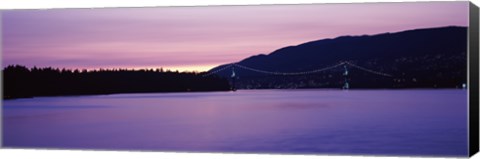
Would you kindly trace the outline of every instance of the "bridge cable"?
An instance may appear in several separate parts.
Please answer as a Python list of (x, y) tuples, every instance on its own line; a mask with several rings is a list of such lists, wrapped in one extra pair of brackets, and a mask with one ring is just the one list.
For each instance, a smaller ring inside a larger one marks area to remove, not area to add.
[(378, 75), (383, 76), (389, 77), (393, 77), (392, 75), (381, 72), (376, 71), (369, 69), (353, 64), (349, 62), (344, 62), (344, 63), (349, 65), (351, 66), (367, 72)]
[(219, 72), (227, 69), (234, 66), (255, 72), (272, 75), (282, 75), (286, 76), (291, 75), (305, 75), (312, 74), (332, 69), (346, 64), (350, 66), (354, 67), (363, 71), (382, 76), (390, 77), (394, 77), (392, 75), (385, 73), (376, 71), (359, 66), (346, 61), (342, 62), (339, 62), (338, 64), (326, 67), (308, 71), (298, 72), (278, 72), (262, 70), (238, 64), (239, 63), (232, 63), (228, 64), (222, 68), (209, 72), (208, 73), (203, 75), (203, 77), (209, 76), (215, 74)]
[(202, 77), (204, 77), (212, 75), (224, 70), (229, 68), (233, 66), (232, 62), (231, 64), (229, 64), (227, 65), (222, 68), (209, 72), (206, 74), (202, 75)]
[(313, 70), (309, 71), (297, 72), (277, 72), (261, 70), (245, 66), (235, 63), (233, 64), (236, 66), (240, 68), (241, 68), (252, 71), (260, 73), (268, 74), (273, 75), (303, 75), (312, 74), (324, 71), (335, 68), (344, 64), (343, 62), (342, 62), (335, 65), (326, 67)]

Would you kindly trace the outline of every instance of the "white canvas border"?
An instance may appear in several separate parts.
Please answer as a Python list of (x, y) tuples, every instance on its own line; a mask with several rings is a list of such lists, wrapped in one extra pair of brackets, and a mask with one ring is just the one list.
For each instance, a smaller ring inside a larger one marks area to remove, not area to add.
[[(352, 3), (375, 2), (410, 2), (429, 1), (427, 0), (244, 0), (240, 1), (236, 0), (205, 0), (201, 1), (195, 0), (165, 0), (161, 1), (153, 0), (90, 0), (75, 1), (55, 0), (0, 0), (0, 10), (9, 9), (38, 9), (61, 8), (92, 8), (115, 7), (141, 7), (164, 6), (194, 6), (217, 5), (246, 5), (269, 4), (299, 4), (322, 3)], [(210, 153), (183, 153), (161, 152), (140, 152), (118, 151), (96, 151), (68, 150), (12, 149), (0, 149), (0, 155), (3, 158), (46, 158), (50, 159), (63, 158), (75, 159), (94, 158), (110, 158), (127, 159), (132, 158), (161, 159), (166, 158), (170, 159), (191, 158), (209, 159), (224, 158), (243, 158), (247, 159), (268, 158), (288, 159), (293, 158), (305, 159), (324, 158), (328, 159), (351, 158), (365, 159), (386, 158), (395, 158), (428, 159), (425, 157), (385, 157), (363, 156), (341, 156), (319, 155), (279, 155), (257, 154), (232, 154)], [(480, 6), (480, 0), (470, 0), (478, 6)], [(480, 159), (480, 155), (478, 154), (472, 158)], [(434, 0), (437, 1), (449, 1), (447, 0)], [(1, 50), (1, 38), (0, 40), (0, 52)], [(1, 27), (0, 34), (1, 36)]]

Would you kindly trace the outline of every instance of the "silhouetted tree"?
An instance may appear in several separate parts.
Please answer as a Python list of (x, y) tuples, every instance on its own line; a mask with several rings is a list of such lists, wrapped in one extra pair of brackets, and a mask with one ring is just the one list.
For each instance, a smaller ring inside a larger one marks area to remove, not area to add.
[(196, 91), (226, 91), (230, 88), (228, 80), (215, 76), (210, 76), (204, 77), (197, 73), (177, 72), (163, 72), (162, 70), (156, 71), (152, 69), (133, 70), (121, 69), (115, 70), (103, 69), (90, 71), (84, 70), (80, 71), (77, 69), (73, 70), (53, 68), (52, 67), (42, 68), (35, 67), (29, 70), (26, 66), (12, 65), (3, 69), (4, 81), (4, 99), (40, 96), (84, 95), (89, 94), (133, 93), (148, 92), (173, 92)]

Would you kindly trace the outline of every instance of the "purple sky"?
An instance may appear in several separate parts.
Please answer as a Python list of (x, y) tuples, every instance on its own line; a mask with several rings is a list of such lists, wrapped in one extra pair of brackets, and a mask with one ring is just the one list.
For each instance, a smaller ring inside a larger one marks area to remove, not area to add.
[(19, 64), (27, 66), (91, 69), (106, 68), (156, 68), (160, 67), (181, 70), (200, 71), (207, 70), (217, 65), (237, 61), (255, 54), (268, 53), (285, 46), (301, 44), (309, 41), (346, 35), (358, 35), (400, 31), (412, 29), (455, 25), (460, 26), (468, 26), (468, 2), (419, 2), (415, 3), (389, 3), (298, 5), (240, 6), (186, 7), (83, 9), (23, 10), (2, 11), (3, 65)]

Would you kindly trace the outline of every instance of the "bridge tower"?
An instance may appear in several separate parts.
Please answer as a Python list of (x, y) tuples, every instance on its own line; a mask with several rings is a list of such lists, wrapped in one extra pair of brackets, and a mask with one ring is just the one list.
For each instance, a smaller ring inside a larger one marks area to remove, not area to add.
[(343, 89), (349, 89), (348, 76), (348, 71), (347, 66), (348, 65), (344, 64), (344, 74), (343, 72), (344, 80), (344, 84), (342, 88)]
[(235, 80), (236, 76), (234, 68), (234, 66), (230, 67), (233, 68), (231, 70), (232, 72), (231, 77), (232, 81), (231, 88), (232, 91), (236, 91), (235, 84)]

